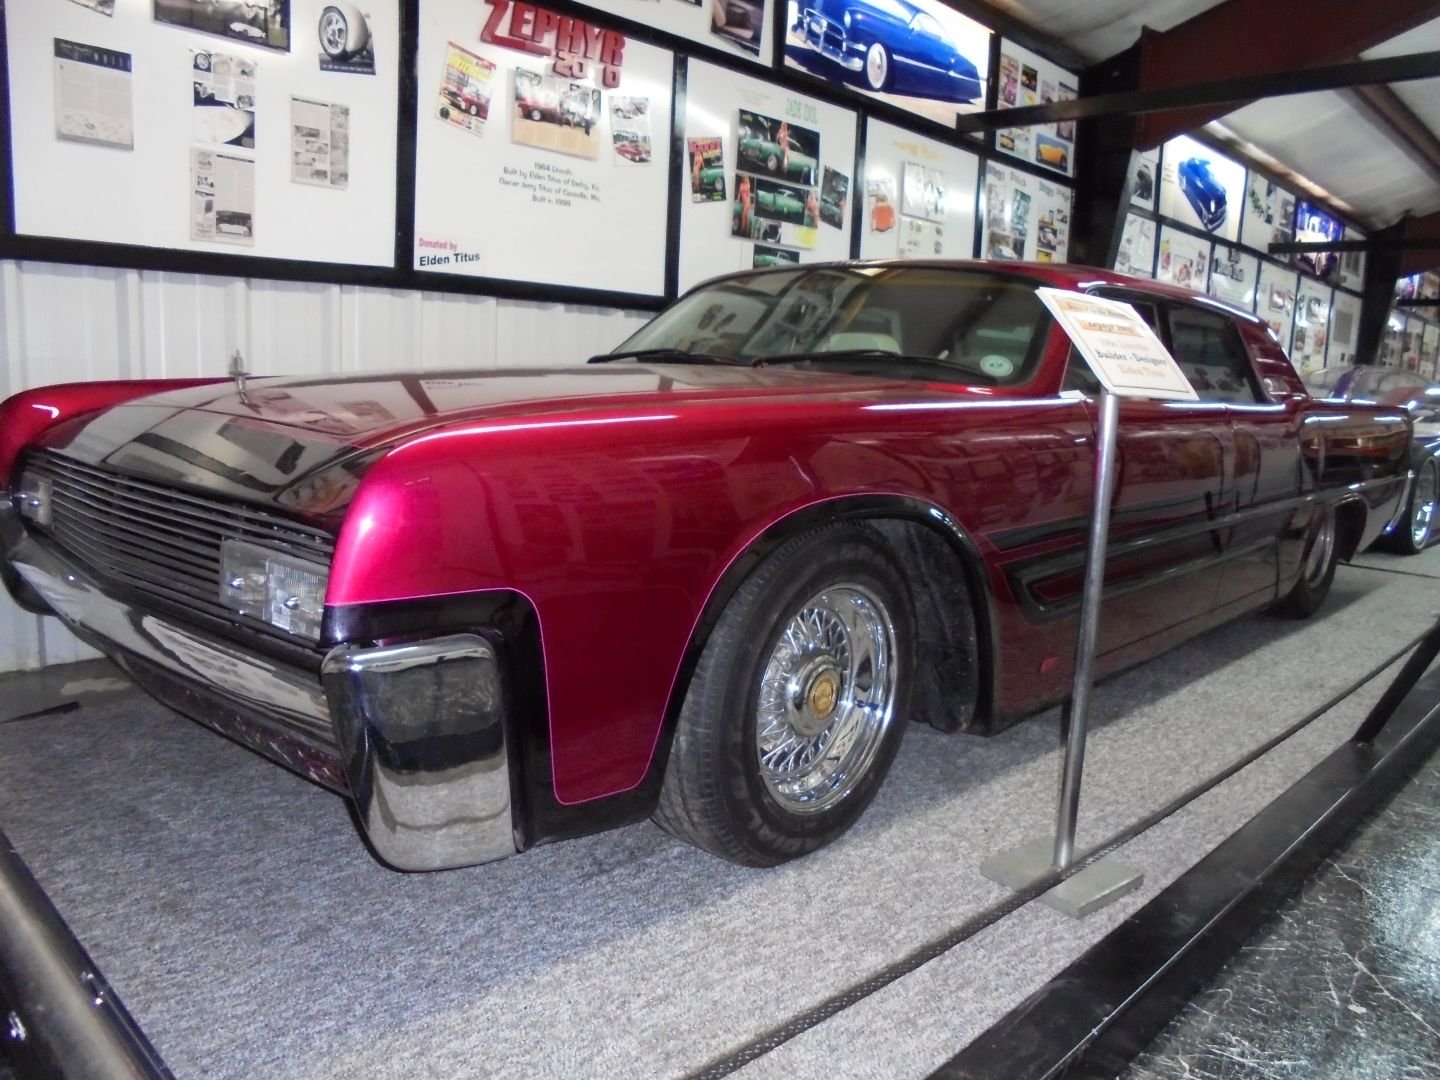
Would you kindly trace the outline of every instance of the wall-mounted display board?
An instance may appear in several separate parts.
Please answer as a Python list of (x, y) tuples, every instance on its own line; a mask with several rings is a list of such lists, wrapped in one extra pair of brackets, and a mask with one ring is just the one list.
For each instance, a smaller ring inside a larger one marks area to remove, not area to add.
[[(1346, 230), (1343, 223), (1309, 200), (1301, 199), (1296, 202), (1294, 225), (1294, 239), (1298, 242), (1309, 243), (1332, 242), (1343, 239)], [(1297, 268), (1333, 284), (1339, 282), (1341, 261), (1339, 252), (1295, 253), (1293, 260)]]
[[(581, 28), (544, 25), (530, 6), (468, 0), (420, 0), (413, 268), (420, 271), (663, 296), (674, 61), (671, 52), (629, 39), (599, 22)], [(587, 42), (584, 55), (565, 48), (577, 41)], [(576, 36), (562, 41), (561, 28)]]
[[(1075, 99), (1079, 82), (1078, 75), (1046, 60), (1037, 54), (1007, 39), (1002, 39), (998, 73), (998, 108), (1021, 107)], [(1075, 121), (1063, 121), (1023, 128), (998, 130), (996, 134), (996, 150), (1068, 176), (1074, 176)]]
[(1305, 373), (1325, 366), (1333, 293), (1332, 289), (1309, 278), (1301, 276), (1296, 297), (1294, 327), (1290, 355), (1292, 362), (1300, 372)]
[(1425, 325), (1424, 321), (1411, 315), (1406, 321), (1402, 339), (1401, 366), (1410, 371), (1418, 371), (1419, 365), (1419, 356)]
[(1116, 271), (1148, 278), (1153, 277), (1156, 249), (1156, 224), (1153, 220), (1134, 213), (1127, 213), (1121, 239), (1114, 266)]
[(1437, 365), (1440, 365), (1440, 325), (1433, 323), (1427, 322), (1424, 329), (1421, 348), (1419, 372), (1427, 378), (1434, 380), (1437, 375)]
[[(396, 108), (400, 69), (398, 4), (374, 2), (363, 16), (353, 4), (300, 0), (277, 5), (181, 0), (88, 5), (31, 0), (5, 5), (15, 226), (19, 235), (179, 250), (385, 267), (393, 265), (395, 244)], [(327, 27), (322, 20), (331, 7), (345, 16)], [(290, 17), (271, 18), (278, 7)]]
[(1156, 209), (1158, 199), (1160, 164), (1160, 153), (1157, 148), (1133, 155), (1131, 169), (1131, 205), (1152, 211)]
[(1187, 136), (1181, 136), (1166, 143), (1163, 152), (1159, 201), (1160, 214), (1233, 243), (1239, 235), (1239, 216), (1237, 204), (1242, 200), (1245, 189), (1246, 171), (1244, 166), (1221, 154), (1212, 148)]
[(1245, 245), (1262, 253), (1268, 251), (1268, 244), (1289, 241), (1292, 236), (1296, 195), (1253, 170), (1249, 175), (1244, 204), (1244, 210), (1240, 238)]
[(1231, 246), (1215, 243), (1213, 250), (1208, 293), (1247, 311), (1254, 311), (1255, 304), (1259, 261), (1256, 257)]
[(995, 259), (1017, 259), (1040, 262), (1065, 262), (1067, 258), (1073, 193), (1067, 186), (990, 161), (986, 166), (981, 243), (981, 257)]
[(1271, 327), (1283, 348), (1290, 350), (1298, 277), (1296, 273), (1277, 264), (1262, 260), (1257, 279), (1256, 313)]
[(974, 256), (976, 203), (979, 178), (979, 156), (871, 118), (867, 121), (864, 170), (859, 191), (863, 204), (860, 256), (864, 258), (970, 258)]
[(1204, 292), (1208, 286), (1211, 241), (1163, 224), (1160, 230), (1158, 256), (1155, 276), (1157, 280)]
[[(1340, 255), (1339, 283), (1342, 287), (1359, 291), (1363, 289), (1366, 257), (1364, 252), (1348, 251)], [(1344, 240), (1349, 241), (1362, 241), (1366, 239), (1365, 234), (1354, 229), (1347, 227), (1344, 232)]]
[[(937, 0), (786, 0), (784, 42), (785, 66), (810, 73), (821, 79), (952, 128), (958, 115), (984, 109), (992, 31)], [(708, 0), (715, 3), (731, 3), (735, 0)]]
[(1338, 290), (1334, 296), (1331, 319), (1330, 341), (1326, 364), (1332, 366), (1353, 364), (1357, 361), (1359, 325), (1362, 307), (1360, 298)]
[(595, 9), (603, 16), (608, 14), (636, 21), (705, 46), (742, 56), (769, 67), (773, 59), (772, 36), (769, 31), (773, 15), (785, 0), (612, 0), (602, 3), (579, 0), (582, 6)]
[(679, 285), (682, 291), (714, 275), (757, 266), (846, 259), (850, 253), (851, 201), (857, 197), (855, 177), (856, 113), (725, 68), (693, 60), (688, 65), (684, 126), (686, 158), (678, 196), (681, 202)]

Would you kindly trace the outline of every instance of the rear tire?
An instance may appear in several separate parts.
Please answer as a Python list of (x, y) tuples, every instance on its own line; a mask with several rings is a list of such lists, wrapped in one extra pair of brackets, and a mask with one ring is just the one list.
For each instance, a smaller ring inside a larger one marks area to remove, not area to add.
[(917, 638), (912, 602), (902, 571), (880, 537), (862, 526), (842, 525), (819, 529), (788, 541), (760, 564), (730, 600), (704, 649), (684, 700), (654, 820), (667, 832), (727, 860), (746, 866), (772, 866), (815, 850), (839, 837), (858, 819), (878, 789), (898, 747), (907, 717)]
[(1302, 563), (1300, 575), (1289, 593), (1272, 608), (1272, 612), (1281, 617), (1299, 619), (1308, 617), (1320, 607), (1330, 590), (1338, 561), (1337, 522), (1335, 507), (1331, 505), (1320, 510), (1310, 530)]
[(1416, 479), (1404, 512), (1392, 533), (1385, 538), (1385, 546), (1391, 550), (1404, 555), (1415, 555), (1424, 550), (1434, 538), (1436, 525), (1437, 498), (1440, 494), (1440, 467), (1434, 459), (1426, 461), (1417, 471)]

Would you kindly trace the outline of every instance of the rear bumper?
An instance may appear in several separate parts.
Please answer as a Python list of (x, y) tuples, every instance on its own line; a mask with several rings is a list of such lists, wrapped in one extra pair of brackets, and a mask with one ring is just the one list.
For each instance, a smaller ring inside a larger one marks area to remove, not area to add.
[(378, 647), (338, 645), (311, 669), (276, 661), (178, 620), (134, 607), (113, 595), (58, 547), (30, 533), (9, 501), (0, 504), (0, 541), (8, 571), (83, 639), (110, 656), (156, 697), (192, 718), (327, 787), (353, 796), (367, 837), (380, 859), (401, 870), (431, 870), (490, 861), (516, 852), (499, 658), (482, 636), (462, 634)]

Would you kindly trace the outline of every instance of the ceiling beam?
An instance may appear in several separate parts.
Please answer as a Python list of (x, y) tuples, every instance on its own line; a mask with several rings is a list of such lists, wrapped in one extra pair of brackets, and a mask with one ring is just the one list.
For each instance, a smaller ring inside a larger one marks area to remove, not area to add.
[(1191, 108), (1198, 105), (1226, 105), (1267, 98), (1352, 87), (1401, 82), (1440, 77), (1440, 52), (1428, 52), (1370, 60), (1361, 60), (1284, 72), (1240, 76), (1181, 86), (1098, 95), (1017, 108), (999, 109), (963, 115), (957, 118), (956, 132), (966, 133), (1117, 115), (1145, 114)]
[[(1271, 0), (1227, 0), (1164, 32), (1146, 31), (1141, 38), (1140, 90), (1153, 90), (1256, 74), (1294, 72), (1298, 69), (1339, 63), (1440, 15), (1440, 0), (1309, 0), (1302, 6)], [(1234, 108), (1236, 102), (1198, 103), (1196, 108), (1142, 116), (1135, 145), (1143, 149), (1154, 148), (1173, 136), (1199, 128)]]

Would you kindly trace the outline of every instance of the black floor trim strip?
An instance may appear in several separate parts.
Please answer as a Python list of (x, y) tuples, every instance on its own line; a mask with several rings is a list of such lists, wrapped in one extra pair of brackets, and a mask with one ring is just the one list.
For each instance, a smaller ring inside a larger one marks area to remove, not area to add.
[(1361, 563), (1350, 563), (1349, 566), (1354, 569), (1367, 570), (1403, 576), (1407, 576), (1434, 581), (1440, 581), (1440, 575), (1423, 573)]
[(77, 701), (70, 701), (51, 706), (16, 716), (0, 719), (0, 724), (6, 724), (46, 717), (78, 710), (81, 704)]
[[(980, 912), (937, 939), (923, 945), (859, 983), (829, 998), (686, 1076), (688, 1080), (719, 1080), (911, 973), (1025, 906), (1058, 884), (1100, 860), (1185, 807), (1308, 726), (1385, 671), (1412, 650), (1425, 635), (1421, 634), (1289, 727), (1259, 745), (1215, 775), (1184, 792), (1174, 800), (1077, 858), (1068, 871), (1051, 873), (998, 904)], [(991, 1075), (1012, 1075), (1006, 1069)]]
[(1345, 743), (1138, 912), (933, 1074), (941, 1080), (1005, 1077), (1114, 1076), (1159, 1033), (1184, 1003), (1203, 987), (1255, 930), (1349, 832), (1440, 744), (1440, 671), (1438, 667), (1424, 677), (1373, 744)]

